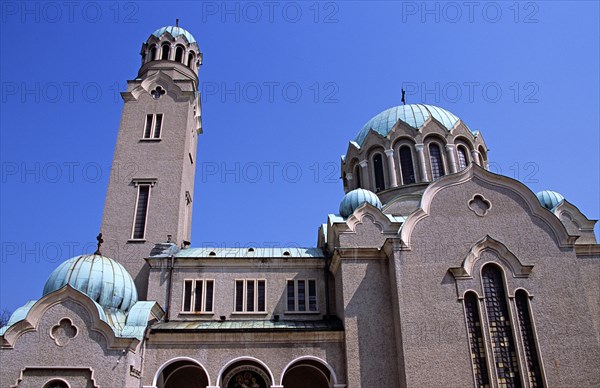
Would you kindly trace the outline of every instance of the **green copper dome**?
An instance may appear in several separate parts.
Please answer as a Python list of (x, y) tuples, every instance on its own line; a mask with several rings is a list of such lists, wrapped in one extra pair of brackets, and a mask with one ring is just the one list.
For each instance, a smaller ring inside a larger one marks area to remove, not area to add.
[(546, 209), (551, 210), (553, 209), (565, 199), (564, 196), (557, 192), (549, 190), (545, 190), (537, 193), (536, 195), (541, 205), (545, 207)]
[(383, 208), (380, 200), (376, 194), (368, 190), (358, 188), (347, 193), (344, 197), (340, 205), (339, 211), (341, 216), (345, 218), (351, 215), (354, 211), (365, 203), (368, 203), (373, 206), (379, 209)]
[(67, 284), (84, 293), (104, 308), (125, 311), (129, 310), (137, 301), (137, 291), (133, 279), (122, 265), (111, 259), (97, 254), (74, 257), (64, 262), (53, 271), (45, 284), (43, 294), (46, 295), (63, 287)]
[(166, 26), (156, 30), (151, 34), (158, 38), (160, 38), (166, 31), (175, 38), (182, 35), (187, 39), (189, 43), (195, 43), (196, 41), (192, 34), (186, 30), (180, 27), (176, 26)]
[(399, 119), (416, 129), (420, 129), (431, 116), (442, 124), (449, 132), (457, 123), (460, 119), (450, 112), (444, 109), (435, 106), (422, 104), (410, 104), (393, 107), (380, 113), (367, 122), (363, 127), (354, 141), (361, 147), (370, 129), (372, 129), (383, 136), (387, 136)]

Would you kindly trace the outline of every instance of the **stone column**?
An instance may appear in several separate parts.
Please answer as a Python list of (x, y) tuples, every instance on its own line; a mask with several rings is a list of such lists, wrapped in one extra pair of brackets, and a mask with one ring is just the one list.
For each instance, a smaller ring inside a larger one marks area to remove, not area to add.
[(393, 149), (384, 150), (387, 157), (388, 167), (388, 173), (390, 180), (390, 187), (393, 188), (398, 186), (397, 179), (394, 156), (394, 151)]
[(448, 159), (450, 165), (450, 169), (451, 173), (455, 173), (458, 171), (455, 153), (455, 145), (451, 144), (446, 144), (446, 148)]
[(481, 166), (481, 161), (479, 152), (476, 150), (472, 150), (471, 153), (472, 158), (474, 163), (475, 163), (480, 166)]
[(415, 147), (417, 152), (417, 156), (421, 178), (422, 183), (423, 182), (428, 182), (429, 178), (427, 174), (427, 170), (426, 165), (424, 151), (424, 144), (420, 143), (422, 144), (415, 144)]
[(364, 188), (371, 189), (371, 184), (367, 168), (369, 163), (365, 160), (359, 162), (359, 166), (361, 167), (361, 173), (360, 171), (361, 177), (361, 184)]

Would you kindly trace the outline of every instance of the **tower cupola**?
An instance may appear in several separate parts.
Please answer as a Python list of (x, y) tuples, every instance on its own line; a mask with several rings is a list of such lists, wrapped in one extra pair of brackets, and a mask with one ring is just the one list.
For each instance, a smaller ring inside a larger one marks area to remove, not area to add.
[(149, 65), (155, 65), (161, 63), (170, 62), (171, 66), (175, 62), (189, 69), (196, 74), (202, 62), (202, 55), (196, 40), (190, 32), (178, 26), (178, 21), (175, 26), (168, 26), (162, 27), (153, 32), (143, 45), (141, 50), (142, 62), (142, 68), (140, 72)]

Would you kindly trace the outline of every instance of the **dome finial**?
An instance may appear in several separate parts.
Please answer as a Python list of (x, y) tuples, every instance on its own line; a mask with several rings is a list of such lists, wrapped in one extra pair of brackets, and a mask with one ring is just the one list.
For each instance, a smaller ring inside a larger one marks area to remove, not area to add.
[(405, 91), (402, 87), (401, 92), (402, 93), (401, 102), (405, 105), (406, 105), (405, 92)]
[(178, 27), (179, 20), (180, 19), (176, 18), (176, 27)]
[(104, 241), (102, 237), (102, 233), (100, 232), (96, 238), (98, 242), (97, 243), (97, 248), (94, 254), (97, 255), (101, 255), (100, 250), (101, 245)]

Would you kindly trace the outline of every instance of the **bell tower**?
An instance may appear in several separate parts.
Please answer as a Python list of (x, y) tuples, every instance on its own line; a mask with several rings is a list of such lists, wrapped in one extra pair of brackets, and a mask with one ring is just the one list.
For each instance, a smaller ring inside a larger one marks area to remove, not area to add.
[(128, 81), (127, 90), (121, 93), (124, 103), (105, 204), (101, 229), (105, 239), (103, 253), (123, 264), (134, 279), (142, 301), (146, 297), (148, 268), (144, 260), (149, 254), (154, 244), (169, 240), (179, 246), (187, 244), (190, 238), (197, 141), (197, 136), (202, 133), (200, 96), (198, 90), (198, 70), (203, 58), (197, 43), (189, 32), (177, 25), (160, 28), (153, 33), (141, 47), (141, 65), (136, 79)]

